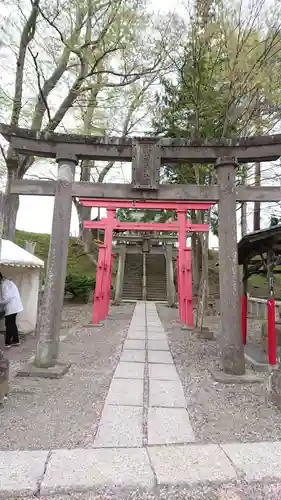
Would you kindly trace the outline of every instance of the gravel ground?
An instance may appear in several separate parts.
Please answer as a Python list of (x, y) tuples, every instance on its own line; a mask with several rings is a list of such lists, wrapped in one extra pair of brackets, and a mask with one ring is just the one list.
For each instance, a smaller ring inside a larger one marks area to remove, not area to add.
[[(200, 487), (193, 489), (188, 489), (183, 487), (167, 488), (158, 488), (151, 492), (132, 491), (128, 493), (124, 492), (120, 493), (101, 492), (75, 493), (67, 495), (56, 495), (51, 497), (41, 496), (37, 496), (36, 499), (41, 500), (280, 500), (281, 496), (281, 483), (272, 482), (262, 483), (257, 483), (229, 484), (212, 488), (208, 486)], [(34, 500), (34, 497), (15, 499), (18, 500)]]
[[(11, 393), (8, 401), (0, 411), (0, 421), (1, 435), (0, 448), (4, 450), (91, 447), (114, 370), (118, 362), (121, 349), (132, 314), (135, 305), (126, 304), (119, 307), (112, 307), (108, 318), (103, 327), (99, 328), (83, 327), (90, 321), (91, 307), (87, 306), (65, 307), (63, 317), (64, 322), (70, 321), (72, 325), (76, 322), (77, 328), (71, 330), (68, 336), (61, 344), (61, 361), (71, 361), (72, 365), (68, 373), (61, 380), (39, 379), (12, 379)], [(26, 339), (18, 350), (14, 348), (7, 352), (11, 362), (12, 373), (32, 355), (35, 347), (35, 338), (31, 336)], [(63, 329), (60, 334), (67, 335), (67, 330)]]
[[(193, 334), (180, 329), (178, 321), (178, 309), (170, 309), (163, 305), (157, 305), (158, 312), (168, 334), (172, 354), (185, 392), (190, 420), (198, 442), (222, 443), (236, 441), (244, 442), (263, 441), (273, 441), (281, 439), (281, 428), (280, 424), (281, 414), (279, 410), (267, 400), (267, 393), (268, 375), (264, 374), (264, 384), (239, 385), (228, 385), (215, 382), (209, 373), (208, 368), (217, 367), (219, 360), (219, 350), (217, 341), (204, 341), (196, 339)], [(206, 325), (217, 334), (219, 330), (219, 317), (211, 317), (206, 319)], [(258, 321), (249, 321), (249, 339), (253, 340), (258, 334)]]

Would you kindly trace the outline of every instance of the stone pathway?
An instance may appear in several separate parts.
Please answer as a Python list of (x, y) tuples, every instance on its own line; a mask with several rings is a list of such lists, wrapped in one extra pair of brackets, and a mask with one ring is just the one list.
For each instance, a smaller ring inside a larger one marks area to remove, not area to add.
[[(29, 498), (33, 496), (40, 499), (67, 494), (73, 500), (106, 498), (146, 500), (157, 499), (184, 499), (237, 500), (267, 498), (280, 498), (281, 465), (281, 441), (271, 442), (216, 444), (195, 443), (195, 437), (190, 422), (182, 385), (170, 352), (167, 335), (158, 316), (155, 304), (140, 302), (136, 306), (128, 331), (120, 336), (119, 345), (124, 342), (119, 362), (113, 374), (112, 380), (108, 379), (108, 391), (97, 430), (90, 447), (73, 445), (69, 440), (66, 445), (56, 445), (52, 440), (40, 449), (5, 449), (0, 445), (0, 498)], [(76, 412), (72, 398), (73, 418), (83, 429), (83, 420), (93, 417), (93, 386), (96, 378), (90, 370), (90, 377), (80, 370), (72, 380), (78, 392), (85, 390), (85, 379), (89, 385), (87, 395), (88, 405), (84, 417)], [(271, 489), (269, 496), (240, 496), (240, 488), (259, 483)], [(95, 338), (95, 357), (89, 358), (89, 365), (96, 365), (101, 357), (97, 348), (98, 338), (102, 347), (109, 342), (100, 331)], [(89, 342), (94, 343), (85, 331), (79, 344), (84, 357), (89, 350)], [(71, 342), (65, 353), (73, 359), (77, 353)], [(61, 429), (69, 424), (58, 407)], [(59, 405), (60, 396), (56, 390), (51, 409), (55, 412), (55, 404)], [(19, 431), (15, 425), (14, 430), (15, 441), (18, 439)], [(92, 492), (94, 496), (89, 498), (85, 492)], [(28, 405), (26, 412), (30, 415)], [(115, 338), (118, 333), (115, 328)], [(191, 490), (198, 491), (196, 495)]]
[(95, 447), (140, 447), (148, 445), (157, 445), (193, 442), (195, 439), (186, 408), (186, 402), (180, 380), (170, 352), (166, 334), (160, 320), (154, 303), (138, 302), (136, 306), (124, 345), (120, 360), (111, 383), (94, 444)]

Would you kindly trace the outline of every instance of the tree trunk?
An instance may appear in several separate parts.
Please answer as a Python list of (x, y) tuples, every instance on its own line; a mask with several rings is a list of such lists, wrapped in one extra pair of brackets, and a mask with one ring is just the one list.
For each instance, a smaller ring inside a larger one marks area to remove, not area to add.
[(201, 243), (199, 239), (198, 234), (193, 233), (192, 236), (192, 254), (193, 260), (192, 264), (193, 272), (194, 294), (195, 295), (199, 295), (200, 286), (202, 271), (202, 248)]
[(205, 312), (207, 311), (208, 303), (209, 288), (208, 277), (208, 270), (209, 264), (208, 259), (209, 233), (201, 234), (201, 238), (199, 240), (200, 245), (202, 254), (201, 255), (202, 259), (201, 261), (202, 267), (201, 276), (198, 294), (198, 298), (196, 314), (196, 327), (202, 331), (204, 319)]
[(14, 158), (10, 158), (7, 162), (8, 175), (5, 196), (4, 220), (5, 228), (5, 238), (13, 242), (15, 237), (17, 214), (19, 206), (19, 195), (11, 194), (11, 186), (14, 179), (16, 175), (18, 164)]
[[(260, 224), (261, 210), (261, 206), (260, 202), (256, 201), (254, 204), (254, 215), (253, 226), (253, 230), (256, 231), (260, 230)], [(261, 176), (261, 163), (256, 161), (255, 166), (255, 186), (260, 186)]]
[(247, 206), (246, 202), (243, 202), (241, 205), (241, 235), (242, 237), (246, 235), (247, 233)]

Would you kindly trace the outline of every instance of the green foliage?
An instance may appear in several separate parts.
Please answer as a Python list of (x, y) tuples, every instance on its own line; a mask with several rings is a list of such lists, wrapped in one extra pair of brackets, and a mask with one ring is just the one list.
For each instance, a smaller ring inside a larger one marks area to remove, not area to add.
[[(69, 240), (68, 262), (67, 273), (71, 275), (85, 276), (94, 279), (96, 274), (96, 270), (93, 263), (90, 260), (88, 256), (83, 253), (82, 247), (76, 237), (70, 237)], [(16, 230), (15, 243), (24, 248), (25, 241), (31, 241), (36, 243), (35, 251), (35, 255), (39, 258), (44, 261), (46, 270), (48, 255), (50, 238), (50, 234), (35, 233)]]
[(72, 294), (74, 298), (81, 298), (84, 302), (88, 302), (90, 292), (95, 288), (95, 278), (91, 277), (72, 274), (68, 274), (66, 278), (65, 287), (65, 292)]
[[(280, 72), (280, 58), (276, 56), (280, 53), (281, 43), (280, 28), (273, 15), (264, 13), (264, 24), (257, 22), (254, 8), (250, 10), (248, 22), (244, 22), (239, 5), (235, 3), (226, 3), (221, 0), (201, 1), (197, 0), (194, 4), (194, 13), (183, 48), (174, 62), (174, 79), (162, 78), (162, 91), (158, 95), (153, 124), (155, 135), (169, 137), (190, 139), (195, 146), (207, 137), (221, 138), (248, 135), (268, 131), (280, 118), (280, 87), (277, 76)], [(165, 165), (164, 176), (169, 183), (210, 185), (215, 175), (213, 167), (209, 165), (188, 164)], [(211, 210), (211, 223), (214, 234), (217, 233), (217, 212)], [(240, 167), (237, 171), (237, 182), (242, 183), (245, 176), (245, 167)]]
[(140, 209), (117, 209), (117, 218), (121, 221), (126, 222), (134, 222), (132, 221), (141, 222), (166, 222), (169, 220), (175, 220), (176, 216), (175, 211), (171, 210), (152, 210), (148, 209), (144, 210)]

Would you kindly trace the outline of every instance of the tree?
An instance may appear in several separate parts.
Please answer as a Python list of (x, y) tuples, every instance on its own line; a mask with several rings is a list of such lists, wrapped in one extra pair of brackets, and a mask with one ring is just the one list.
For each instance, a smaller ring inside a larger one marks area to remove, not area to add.
[[(239, 2), (231, 5), (221, 0), (198, 0), (193, 3), (193, 9), (190, 13), (191, 21), (185, 43), (174, 61), (175, 76), (173, 80), (165, 78), (162, 82), (162, 91), (158, 96), (158, 105), (154, 120), (155, 134), (173, 137), (184, 137), (194, 140), (209, 137), (230, 137), (253, 133), (257, 130), (268, 131), (280, 118), (279, 104), (280, 96), (277, 74), (281, 70), (278, 55), (281, 46), (280, 27), (280, 13), (266, 11), (262, 0), (257, 0), (251, 4), (249, 12), (245, 14), (245, 3)], [(184, 165), (171, 166), (166, 165), (165, 173), (169, 182), (211, 184), (215, 174), (211, 165)], [(197, 270), (196, 286), (202, 290), (206, 290), (208, 270), (208, 235), (194, 235), (193, 242), (196, 257), (195, 266)], [(199, 222), (212, 223), (215, 230), (217, 225), (216, 212), (205, 213), (200, 220), (195, 212), (192, 217)], [(243, 167), (238, 173), (237, 181), (241, 182), (240, 172), (245, 176)]]
[[(153, 17), (147, 13), (146, 1), (130, 0), (79, 0), (74, 3), (69, 0), (61, 0), (49, 3), (44, 0), (33, 0), (27, 18), (25, 14), (28, 5), (25, 0), (18, 0), (15, 11), (9, 8), (9, 13), (14, 22), (2, 24), (3, 44), (3, 58), (8, 51), (14, 62), (10, 75), (14, 82), (13, 90), (8, 86), (2, 90), (9, 93), (9, 107), (2, 111), (10, 125), (28, 127), (36, 131), (77, 131), (75, 124), (77, 110), (83, 109), (82, 130), (94, 130), (93, 120), (100, 100), (109, 95), (110, 91), (132, 85), (143, 78), (156, 75), (163, 66), (162, 56), (165, 51), (167, 34), (173, 29), (173, 22), (164, 20), (164, 28), (161, 35)], [(13, 240), (19, 200), (17, 196), (9, 194), (9, 188), (13, 178), (22, 178), (37, 158), (20, 157), (10, 148), (2, 149), (8, 173), (6, 217), (7, 237)], [(89, 166), (85, 165), (83, 176), (87, 176)]]

